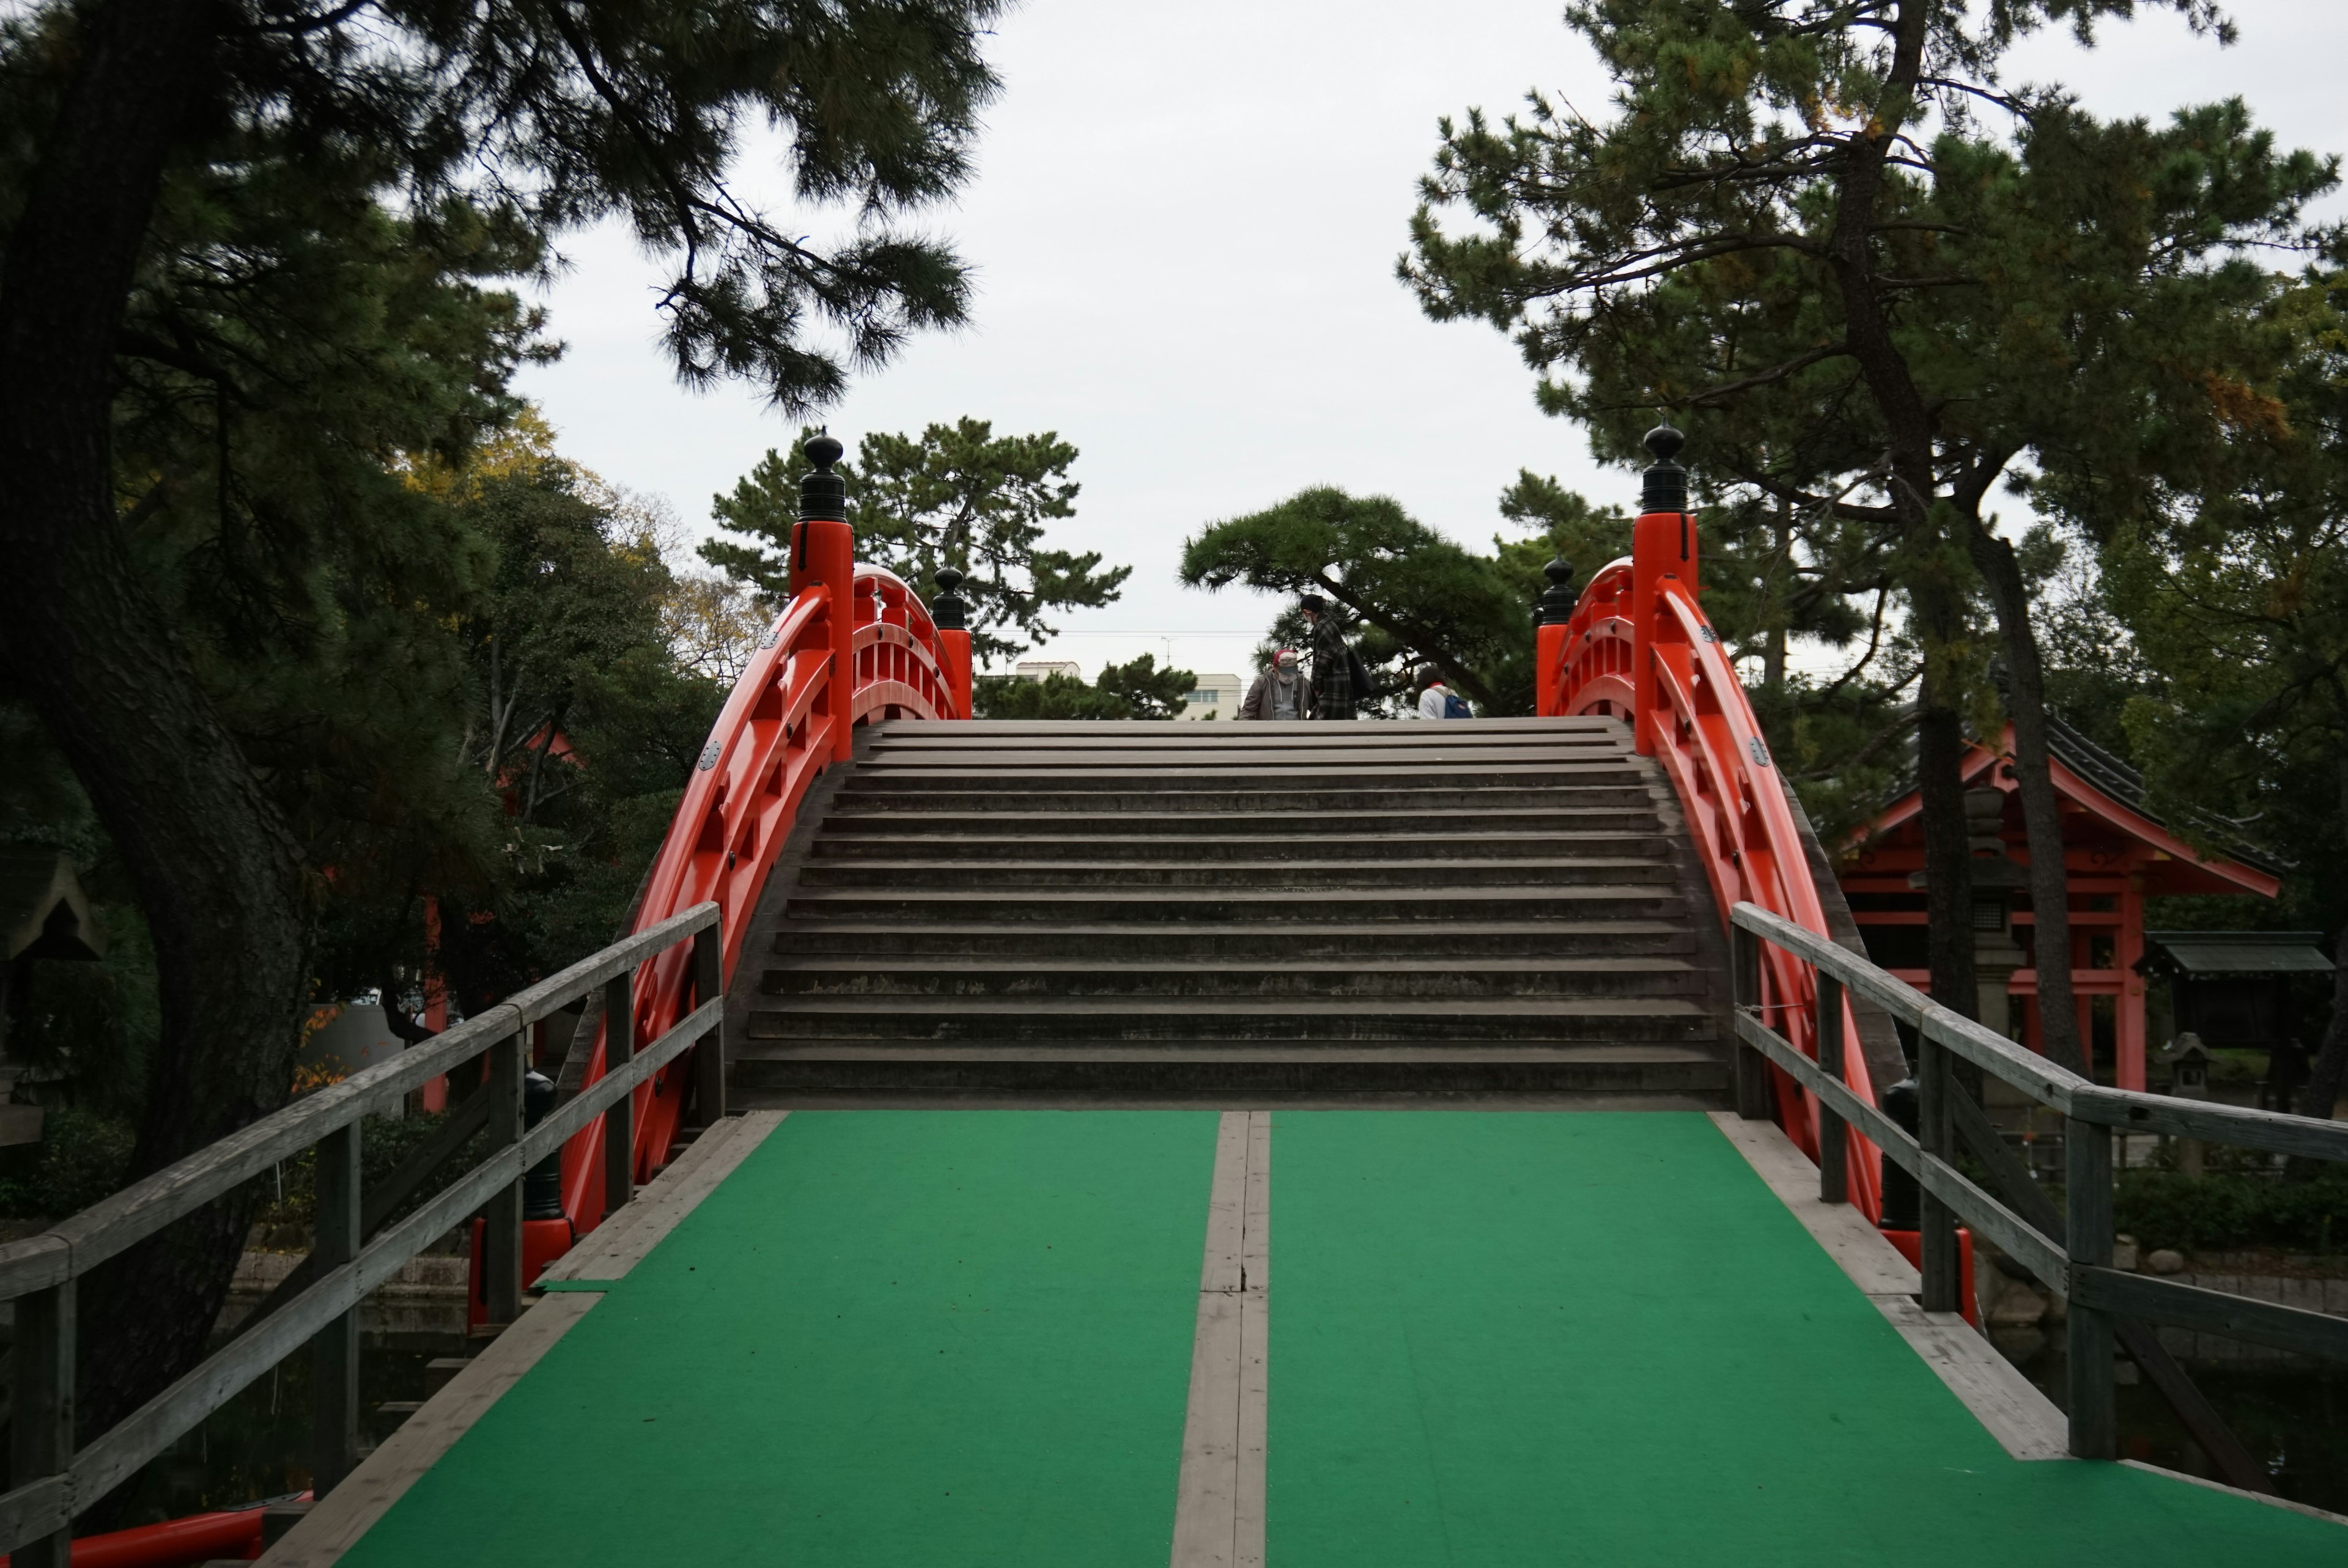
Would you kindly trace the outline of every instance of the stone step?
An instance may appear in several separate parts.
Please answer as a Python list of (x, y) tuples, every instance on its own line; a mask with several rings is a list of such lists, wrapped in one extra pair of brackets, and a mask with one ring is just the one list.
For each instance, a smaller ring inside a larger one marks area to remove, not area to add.
[(1040, 750), (1067, 753), (1151, 747), (1194, 754), (1270, 746), (1355, 748), (1372, 746), (1389, 753), (1433, 747), (1601, 744), (1620, 748), (1630, 744), (1628, 728), (1615, 723), (1570, 721), (1534, 721), (1521, 727), (1505, 727), (1496, 721), (1434, 725), (1415, 722), (1359, 722), (1354, 726), (1315, 722), (1222, 723), (1212, 728), (1148, 722), (1076, 724), (979, 721), (951, 725), (900, 723), (873, 726), (866, 744), (870, 755)]
[(1656, 1060), (1594, 1047), (1572, 1051), (1461, 1044), (1445, 1051), (1292, 1052), (1255, 1047), (1138, 1053), (1025, 1053), (929, 1051), (863, 1058), (798, 1056), (745, 1058), (735, 1062), (733, 1083), (743, 1110), (788, 1106), (805, 1096), (858, 1097), (865, 1104), (913, 1096), (1066, 1095), (1086, 1098), (1150, 1095), (1214, 1097), (1399, 1095), (1418, 1102), (1432, 1095), (1591, 1095), (1596, 1109), (1613, 1100), (1647, 1108), (1703, 1110), (1723, 1102), (1728, 1089), (1726, 1067), (1716, 1055), (1696, 1050)]
[(1593, 854), (1646, 860), (1668, 855), (1668, 842), (1662, 834), (1414, 831), (1409, 833), (1364, 834), (1347, 828), (1334, 833), (1300, 830), (1293, 838), (1201, 834), (1073, 835), (942, 833), (819, 835), (811, 851), (815, 862), (998, 863), (1060, 862), (1192, 864), (1204, 862), (1318, 861), (1346, 863), (1367, 859), (1456, 860), (1483, 863)]
[(1632, 777), (1548, 788), (1505, 785), (1485, 786), (1447, 778), (1404, 787), (1388, 784), (1302, 790), (1257, 780), (1242, 784), (1192, 788), (1137, 786), (1060, 788), (1055, 780), (989, 785), (983, 780), (965, 787), (865, 791), (853, 775), (840, 789), (825, 820), (825, 831), (914, 812), (980, 815), (1041, 812), (1124, 815), (1268, 815), (1290, 818), (1378, 813), (1419, 817), (1505, 810), (1605, 809), (1653, 812), (1657, 799), (1643, 778)]
[(1080, 779), (1102, 772), (1150, 773), (1313, 773), (1426, 775), (1456, 769), (1476, 774), (1536, 772), (1556, 767), (1577, 771), (1627, 769), (1633, 766), (1628, 745), (1608, 744), (1429, 747), (1404, 751), (1394, 747), (1231, 747), (1209, 751), (1190, 746), (1048, 751), (1031, 750), (902, 752), (880, 749), (859, 759), (860, 776), (883, 782), (907, 775), (976, 771), (993, 774), (1045, 772)]
[(1570, 785), (1622, 784), (1640, 777), (1637, 767), (1626, 757), (1608, 761), (1509, 764), (1464, 762), (1437, 770), (1417, 764), (1311, 763), (1293, 765), (1107, 766), (1086, 769), (1049, 766), (963, 764), (892, 768), (859, 764), (854, 787), (858, 795), (982, 788), (994, 794), (1024, 788), (1071, 793), (1091, 790), (1159, 793), (1277, 788), (1289, 791), (1482, 787), (1543, 788)]
[(1111, 962), (1136, 960), (1202, 963), (1256, 962), (1273, 950), (1298, 961), (1420, 961), (1563, 958), (1690, 955), (1696, 944), (1684, 918), (1515, 921), (1389, 922), (1241, 921), (1188, 928), (1154, 923), (1056, 923), (1038, 920), (1007, 927), (985, 920), (972, 924), (849, 922), (793, 917), (778, 922), (772, 948), (779, 958), (830, 958), (847, 955), (884, 962), (905, 958), (982, 958), (1010, 963), (1063, 958)]
[(1332, 888), (1311, 891), (1163, 888), (1001, 891), (958, 889), (793, 887), (787, 890), (786, 912), (790, 916), (893, 923), (927, 918), (965, 926), (994, 921), (1156, 923), (1179, 926), (1287, 919), (1328, 923), (1345, 920), (1448, 922), (1454, 920), (1668, 919), (1683, 909), (1676, 887), (1661, 881), (1651, 885), (1591, 885), (1564, 887), (1433, 887), (1416, 890)]
[(1233, 843), (1248, 840), (1299, 842), (1334, 831), (1347, 839), (1383, 837), (1423, 838), (1430, 843), (1514, 837), (1578, 842), (1622, 835), (1643, 841), (1660, 836), (1659, 818), (1652, 805), (1532, 811), (1352, 812), (1334, 823), (1325, 813), (1028, 811), (948, 812), (914, 809), (835, 810), (815, 840), (815, 853), (885, 852), (891, 840), (916, 842), (935, 838), (960, 838), (986, 843), (1109, 841), (1131, 836), (1136, 842)]
[(1634, 997), (1431, 1001), (1303, 999), (901, 998), (792, 998), (785, 1007), (750, 1010), (744, 1050), (762, 1041), (1064, 1043), (1074, 1050), (1148, 1041), (1218, 1040), (1296, 1046), (1336, 1042), (1441, 1043), (1457, 1038), (1534, 1043), (1661, 1041), (1679, 1043), (1714, 1040), (1716, 1021), (1703, 1003), (1682, 998)]
[(1615, 957), (1571, 958), (1475, 958), (1377, 964), (1324, 960), (1169, 962), (1107, 963), (1097, 958), (1056, 961), (922, 958), (915, 963), (866, 952), (828, 957), (800, 955), (764, 970), (759, 988), (766, 995), (794, 998), (984, 997), (1172, 999), (1188, 997), (1353, 999), (1518, 999), (1540, 997), (1694, 996), (1705, 993), (1710, 979), (1683, 957)]
[(1307, 894), (1324, 889), (1499, 888), (1524, 886), (1551, 888), (1582, 886), (1631, 886), (1665, 884), (1673, 878), (1670, 865), (1663, 859), (1594, 856), (1538, 859), (1405, 858), (1393, 855), (1348, 860), (1293, 859), (1169, 864), (1138, 861), (811, 860), (799, 871), (800, 888), (897, 889), (901, 888), (973, 889), (1008, 894), (1045, 889), (1191, 888), (1292, 890)]

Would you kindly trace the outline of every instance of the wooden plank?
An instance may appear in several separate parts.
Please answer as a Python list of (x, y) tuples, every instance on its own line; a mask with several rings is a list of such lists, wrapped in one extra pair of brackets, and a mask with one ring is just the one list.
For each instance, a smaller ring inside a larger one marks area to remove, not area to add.
[(62, 1255), (77, 1276), (282, 1161), (292, 1158), (335, 1128), (396, 1107), (407, 1092), (567, 1005), (581, 994), (719, 918), (716, 905), (705, 903), (619, 943), (427, 1041), (317, 1091), (139, 1182), (35, 1237), (0, 1246), (0, 1299), (8, 1299), (57, 1282)]
[(1972, 1061), (2057, 1110), (2067, 1110), (2073, 1091), (2093, 1087), (2088, 1081), (2033, 1053), (1979, 1024), (1938, 1005), (1874, 965), (1829, 940), (1751, 904), (1739, 904), (1730, 912), (1733, 925), (1756, 933), (1841, 980), (1847, 987)]
[(1818, 1200), (1815, 1168), (1780, 1129), (1771, 1122), (1746, 1121), (1733, 1112), (1713, 1112), (1709, 1117), (1771, 1190), (1982, 1425), (2015, 1460), (2041, 1460), (2068, 1457), (2063, 1414), (1956, 1314), (1926, 1314), (1912, 1298), (1921, 1288), (1921, 1276), (1856, 1209)]
[(2054, 1289), (2067, 1294), (2068, 1266), (2061, 1248), (1947, 1163), (1925, 1155), (1917, 1141), (1877, 1108), (1859, 1098), (1840, 1081), (1828, 1078), (1810, 1060), (1748, 1013), (1736, 1015), (1737, 1032), (1838, 1111), (1896, 1163), (1917, 1176), (1921, 1186), (1953, 1207), (1965, 1220)]
[(1906, 1297), (1878, 1297), (1875, 1304), (1900, 1335), (2014, 1460), (2031, 1461), (2068, 1459), (2064, 1413), (1956, 1313), (1929, 1313)]
[(2074, 1094), (2071, 1114), (2081, 1120), (2130, 1132), (2153, 1132), (2218, 1142), (2298, 1157), (2333, 1161), (2348, 1160), (2348, 1122), (2329, 1121), (2250, 1108), (2096, 1087)]
[(536, 1303), (428, 1400), (259, 1560), (271, 1568), (324, 1568), (336, 1562), (437, 1460), (580, 1319), (602, 1299), (598, 1295), (572, 1293), (551, 1296)]
[(1775, 1122), (1748, 1121), (1729, 1112), (1712, 1112), (1711, 1119), (1806, 1229), (1861, 1291), (1870, 1296), (1914, 1296), (1922, 1287), (1919, 1272), (1855, 1207), (1821, 1202), (1817, 1194), (1816, 1168)]
[(2120, 1464), (2174, 1481), (2239, 1497), (2338, 1525), (2348, 1526), (2348, 1514), (2336, 1513), (2306, 1504), (2225, 1484), (2210, 1479), (2170, 1471), (2135, 1460), (2121, 1460)]
[(68, 1568), (75, 1492), (67, 1474), (75, 1447), (77, 1325), (77, 1286), (68, 1280), (18, 1299), (14, 1327), (10, 1476), (22, 1483), (0, 1500), (0, 1542), (12, 1550), (11, 1563), (45, 1568)]
[[(322, 1568), (336, 1561), (419, 1477), (600, 1298), (599, 1293), (579, 1290), (548, 1292), (407, 1421), (262, 1560), (279, 1568)], [(668, 1171), (639, 1192), (635, 1201), (547, 1271), (579, 1278), (582, 1264), (592, 1264), (588, 1276), (605, 1282), (622, 1277), (781, 1123), (788, 1112), (760, 1112), (729, 1119), (705, 1133)]]
[[(2078, 1288), (2084, 1276), (2109, 1270), (2114, 1242), (2113, 1184), (2109, 1132), (2074, 1120), (2065, 1123), (2065, 1244), (2071, 1276), (2066, 1327), (2066, 1369), (2071, 1452), (2083, 1459), (2107, 1460), (2116, 1457), (2117, 1441), (2114, 1337), (2110, 1315), (2094, 1298), (2092, 1290), (2084, 1299)], [(2348, 1325), (2343, 1325), (2343, 1344), (2348, 1344)]]
[(2159, 1324), (2230, 1337), (2283, 1350), (2333, 1360), (2348, 1361), (2348, 1319), (2103, 1266), (2075, 1266), (2069, 1302), (2074, 1313), (2083, 1307)]
[(1268, 1412), (1268, 1330), (1270, 1112), (1226, 1112), (1219, 1123), (1170, 1559), (1173, 1568), (1262, 1568), (1264, 1553), (1264, 1483)]
[(623, 1277), (770, 1135), (789, 1112), (763, 1110), (731, 1117), (705, 1132), (667, 1170), (637, 1194), (633, 1203), (605, 1222), (544, 1272), (543, 1281), (579, 1279), (615, 1280)]

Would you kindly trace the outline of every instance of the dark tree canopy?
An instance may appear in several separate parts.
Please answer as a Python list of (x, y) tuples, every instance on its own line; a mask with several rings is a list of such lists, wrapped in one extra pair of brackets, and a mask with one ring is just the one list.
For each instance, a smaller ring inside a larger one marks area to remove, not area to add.
[[(1537, 374), (1543, 406), (1586, 421), (1601, 456), (1632, 458), (1639, 431), (1666, 409), (1690, 429), (1690, 454), (1714, 509), (1774, 511), (1787, 558), (1830, 594), (1885, 582), (1898, 593), (1914, 644), (1935, 996), (1972, 1008), (1969, 875), (1955, 764), (1981, 677), (1976, 604), (1986, 605), (2003, 659), (2044, 938), (2064, 946), (2059, 817), (2045, 756), (2044, 679), (2023, 559), (1986, 506), (2003, 487), (2106, 530), (2199, 471), (2262, 417), (2273, 356), (2260, 312), (2273, 282), (2260, 254), (2315, 252), (2333, 241), (2303, 213), (2335, 179), (2330, 160), (2279, 150), (2238, 101), (2179, 110), (2167, 125), (2096, 119), (2056, 88), (2013, 87), (2002, 70), (2015, 38), (2057, 23), (2089, 39), (2096, 22), (2133, 15), (2132, 0), (2034, 0), (1981, 7), (1942, 0), (1581, 0), (1566, 15), (1616, 78), (1616, 113), (1601, 122), (1540, 93), (1519, 116), (1447, 122), (1400, 272), (1437, 319), (1480, 318), (1510, 333)], [(2050, 1050), (2075, 1061), (2065, 970), (2049, 969)], [(2194, 27), (2225, 32), (2204, 0), (2178, 0)]]
[[(12, 9), (0, 26), (0, 633), (8, 685), (82, 787), (153, 939), (159, 1020), (133, 1173), (157, 1169), (281, 1104), (312, 979), (326, 864), (348, 876), (426, 816), (469, 820), (430, 721), (442, 696), (469, 689), (469, 660), (416, 626), (471, 612), (497, 552), (400, 477), (417, 456), (453, 460), (516, 412), (506, 381), (538, 324), (498, 283), (538, 270), (563, 230), (610, 217), (627, 221), (663, 270), (655, 307), (682, 378), (747, 377), (787, 410), (812, 409), (917, 330), (963, 319), (968, 280), (953, 252), (920, 226), (967, 175), (978, 115), (997, 86), (979, 53), (996, 0), (686, 0), (296, 5), (283, 0), (54, 0)], [(206, 1209), (120, 1258), (87, 1293), (84, 1430), (101, 1430), (191, 1363), (216, 1316), (251, 1206), (247, 1196)], [(788, 210), (760, 210), (734, 169), (761, 122), (781, 149)]]

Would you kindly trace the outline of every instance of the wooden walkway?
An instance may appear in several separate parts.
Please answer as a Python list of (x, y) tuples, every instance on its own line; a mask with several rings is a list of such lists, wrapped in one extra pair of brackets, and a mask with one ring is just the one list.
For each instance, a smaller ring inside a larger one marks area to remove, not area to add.
[(2137, 1467), (2021, 1456), (2060, 1454), (2061, 1419), (1968, 1332), (1916, 1313), (1896, 1254), (1772, 1176), (1793, 1153), (1774, 1129), (1694, 1112), (827, 1111), (736, 1117), (581, 1249), (526, 1317), (263, 1560), (279, 1565), (533, 1564), (1204, 1564), (1867, 1563), (2337, 1564), (2348, 1550), (2341, 1524)]

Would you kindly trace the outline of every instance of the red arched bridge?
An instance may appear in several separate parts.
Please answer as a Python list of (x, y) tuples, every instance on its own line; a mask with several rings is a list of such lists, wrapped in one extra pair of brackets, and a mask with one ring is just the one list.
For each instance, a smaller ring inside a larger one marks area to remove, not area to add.
[[(2291, 1506), (2162, 1346), (2161, 1327), (2219, 1334), (2307, 1356), (2348, 1357), (2348, 1322), (2114, 1266), (2112, 1137), (2147, 1132), (2319, 1159), (2348, 1157), (2348, 1126), (2096, 1085), (1928, 1000), (1872, 965), (1697, 597), (1699, 543), (1672, 433), (1661, 433), (1631, 557), (1544, 598), (1537, 718), (1447, 724), (977, 723), (956, 577), (932, 605), (854, 553), (827, 441), (792, 544), (792, 596), (712, 733), (623, 942), (0, 1255), (0, 1293), (15, 1301), (13, 1463), (0, 1531), (21, 1562), (63, 1563), (72, 1518), (294, 1348), (312, 1348), (317, 1499), (265, 1563), (1327, 1563), (2051, 1561), (2338, 1563), (2343, 1521)], [(316, 1253), (269, 1311), (137, 1416), (98, 1434), (72, 1423), (74, 1282), (122, 1248), (314, 1144), (321, 1194)], [(489, 1346), (377, 1450), (357, 1453), (355, 1305), (418, 1249), (477, 1215), (476, 1304)], [(361, 1120), (460, 1062), (486, 1056), (465, 1131), (489, 1127), (493, 1153), (412, 1213), (358, 1182)], [(2007, 1366), (1970, 1323), (1976, 1242), (2068, 1304), (2060, 1406)], [(2119, 1462), (2115, 1368), (2130, 1364), (2168, 1401), (2229, 1485)], [(2062, 1122), (2067, 1179), (2040, 1188), (1962, 1083), (1994, 1079)], [(588, 1003), (553, 1109), (525, 1115), (523, 1041), (533, 1024)], [(136, 1533), (77, 1546), (75, 1562), (190, 1561)]]

